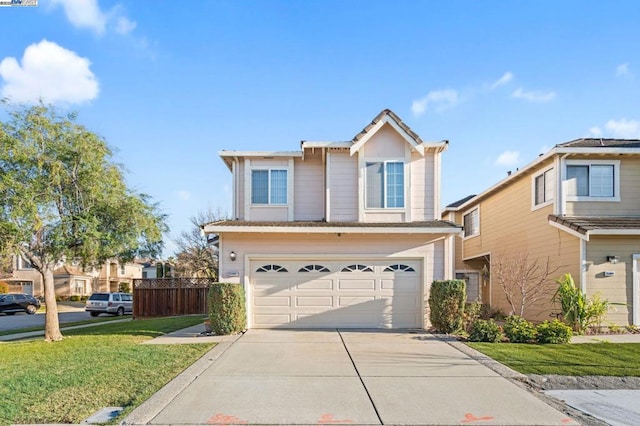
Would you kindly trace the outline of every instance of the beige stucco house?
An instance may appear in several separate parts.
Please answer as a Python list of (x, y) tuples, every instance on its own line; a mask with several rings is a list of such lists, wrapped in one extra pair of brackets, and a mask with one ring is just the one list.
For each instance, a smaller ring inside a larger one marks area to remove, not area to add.
[(589, 296), (597, 294), (615, 304), (611, 306), (605, 324), (640, 324), (640, 140), (580, 139), (558, 145), (526, 166), (518, 170), (479, 195), (471, 196), (450, 205), (443, 211), (442, 218), (464, 224), (464, 235), (455, 243), (455, 274), (468, 280), (470, 292), (483, 302), (508, 311), (504, 293), (494, 278), (498, 261), (525, 255), (543, 268), (547, 261), (556, 272), (546, 284), (547, 294), (526, 314), (530, 319), (541, 321), (554, 316), (560, 309), (550, 301), (557, 287), (553, 280), (565, 273), (571, 273), (577, 285)]
[(246, 292), (248, 324), (249, 328), (323, 328), (328, 327), (421, 328), (426, 325), (426, 302), (429, 286), (434, 279), (450, 278), (453, 273), (452, 253), (455, 236), (461, 232), (461, 226), (440, 219), (440, 173), (441, 157), (449, 142), (425, 142), (390, 110), (384, 110), (366, 127), (351, 140), (344, 142), (302, 142), (300, 151), (221, 151), (220, 156), (231, 172), (233, 185), (233, 220), (210, 223), (203, 227), (205, 233), (219, 235), (220, 261), (220, 281), (242, 283)]
[[(92, 268), (84, 271), (79, 262), (72, 262), (66, 263), (60, 263), (54, 271), (54, 282), (56, 296), (64, 297), (75, 296), (87, 296), (96, 291), (118, 291), (121, 285), (128, 285), (129, 289), (133, 289), (133, 279), (142, 278), (143, 265), (135, 263), (119, 263), (115, 261), (108, 261), (99, 268)], [(8, 283), (11, 293), (24, 293), (40, 297), (44, 296), (44, 289), (42, 277), (39, 272), (34, 269), (29, 262), (19, 256), (12, 256), (7, 276), (1, 279)]]

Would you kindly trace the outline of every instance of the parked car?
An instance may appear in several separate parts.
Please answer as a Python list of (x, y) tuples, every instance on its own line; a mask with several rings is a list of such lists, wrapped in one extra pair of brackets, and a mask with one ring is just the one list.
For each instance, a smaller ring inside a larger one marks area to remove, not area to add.
[(41, 305), (40, 301), (31, 295), (23, 294), (0, 294), (0, 313), (4, 313), (7, 315), (13, 315), (17, 312), (24, 312), (30, 315), (35, 314), (38, 309)]
[(107, 292), (98, 292), (92, 294), (86, 302), (85, 311), (89, 312), (91, 316), (95, 317), (102, 313), (120, 316), (126, 314), (131, 314), (133, 309), (132, 296), (130, 293), (115, 292), (111, 293)]

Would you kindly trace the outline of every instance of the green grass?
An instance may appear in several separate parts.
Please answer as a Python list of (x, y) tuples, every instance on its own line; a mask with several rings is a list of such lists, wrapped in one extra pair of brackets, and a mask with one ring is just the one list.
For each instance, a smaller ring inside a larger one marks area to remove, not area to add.
[(500, 343), (496, 344), (486, 343), (466, 343), (471, 347), (477, 350), (523, 374), (551, 374), (577, 376), (591, 375), (610, 376), (640, 376), (640, 343), (615, 344), (611, 343), (586, 344), (547, 345)]
[(123, 406), (125, 415), (145, 400), (210, 349), (213, 344), (165, 345), (140, 345), (143, 341), (175, 330), (202, 323), (202, 316), (182, 317), (124, 322), (66, 331), (64, 341), (53, 343), (39, 341), (17, 342), (0, 344), (0, 374), (2, 386), (0, 386), (0, 424), (23, 423), (79, 423), (101, 408), (109, 406)]
[[(125, 319), (122, 317), (112, 316), (114, 317), (102, 317), (72, 322), (60, 323), (60, 327), (63, 328), (67, 327), (87, 324), (98, 323), (108, 321)], [(44, 331), (44, 326), (36, 326), (34, 327), (28, 327), (19, 329), (9, 330), (0, 331), (0, 336), (15, 334), (26, 332), (39, 331)], [(127, 318), (131, 318), (130, 316)]]

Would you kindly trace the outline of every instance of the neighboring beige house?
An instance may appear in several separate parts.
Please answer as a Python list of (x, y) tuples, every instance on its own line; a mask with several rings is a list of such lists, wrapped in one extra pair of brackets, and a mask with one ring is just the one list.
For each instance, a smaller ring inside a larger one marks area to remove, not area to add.
[[(127, 284), (129, 289), (133, 289), (133, 279), (142, 277), (142, 265), (134, 263), (120, 264), (115, 261), (108, 261), (98, 270), (84, 271), (76, 261), (69, 264), (61, 263), (54, 271), (55, 292), (57, 296), (65, 297), (72, 296), (85, 296), (97, 291), (118, 291), (120, 284)], [(10, 285), (10, 293), (25, 293), (40, 297), (44, 295), (44, 289), (41, 275), (33, 268), (29, 262), (19, 256), (13, 256), (8, 277), (1, 279)]]
[(461, 232), (461, 226), (440, 219), (440, 176), (441, 154), (447, 149), (448, 141), (425, 142), (390, 110), (384, 110), (366, 127), (351, 140), (344, 142), (301, 142), (301, 150), (284, 152), (260, 151), (221, 151), (220, 156), (233, 175), (233, 220), (210, 223), (203, 227), (206, 234), (219, 234), (220, 281), (242, 283), (246, 292), (248, 324), (249, 328), (318, 328), (331, 327), (422, 328), (427, 325), (427, 301), (429, 286), (433, 280), (453, 277), (452, 253), (455, 236)]
[(605, 324), (640, 324), (640, 140), (580, 139), (557, 145), (548, 152), (477, 196), (471, 196), (450, 205), (443, 211), (442, 218), (464, 224), (464, 236), (455, 243), (455, 273), (468, 280), (471, 293), (483, 302), (508, 311), (503, 292), (493, 274), (500, 258), (509, 259), (523, 254), (543, 265), (548, 261), (559, 270), (547, 284), (548, 294), (525, 315), (539, 322), (555, 315), (560, 309), (550, 301), (558, 285), (553, 281), (565, 273), (571, 273), (577, 285), (589, 296), (599, 293), (601, 297), (619, 305), (611, 305)]

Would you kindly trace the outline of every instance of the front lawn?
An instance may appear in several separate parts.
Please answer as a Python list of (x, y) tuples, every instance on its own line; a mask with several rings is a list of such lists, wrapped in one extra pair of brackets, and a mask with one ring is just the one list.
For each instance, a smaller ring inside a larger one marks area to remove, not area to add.
[(210, 349), (213, 344), (165, 345), (140, 345), (142, 341), (179, 329), (202, 323), (202, 317), (191, 316), (148, 320), (135, 320), (131, 322), (108, 324), (82, 329), (70, 330), (64, 333), (66, 337), (63, 341), (55, 343), (40, 341), (17, 342), (0, 344), (0, 377), (2, 377), (0, 389), (0, 424), (23, 423), (79, 423), (101, 408), (111, 406), (124, 406), (126, 414), (145, 400)]
[(593, 375), (608, 376), (640, 376), (640, 343), (615, 344), (611, 343), (587, 344), (545, 345), (502, 343), (466, 343), (471, 347), (477, 350), (523, 374), (551, 374), (577, 376)]

